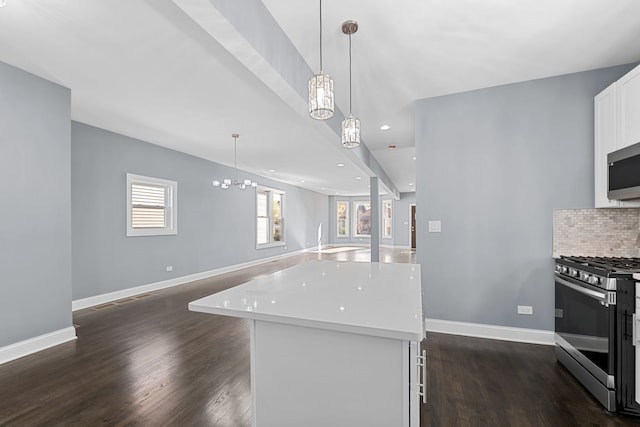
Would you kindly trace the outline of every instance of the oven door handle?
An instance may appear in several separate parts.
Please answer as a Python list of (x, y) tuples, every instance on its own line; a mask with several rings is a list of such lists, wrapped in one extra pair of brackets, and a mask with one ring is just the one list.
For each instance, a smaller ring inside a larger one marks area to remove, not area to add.
[(603, 303), (607, 303), (607, 296), (604, 292), (600, 292), (586, 288), (582, 286), (572, 283), (556, 275), (555, 277), (555, 281), (576, 291), (580, 293), (590, 297), (598, 300)]

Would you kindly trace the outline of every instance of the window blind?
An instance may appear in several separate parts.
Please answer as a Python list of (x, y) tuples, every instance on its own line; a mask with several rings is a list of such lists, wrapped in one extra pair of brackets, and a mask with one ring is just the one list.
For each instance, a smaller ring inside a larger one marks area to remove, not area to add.
[(138, 184), (134, 183), (131, 187), (131, 204), (132, 208), (131, 225), (133, 229), (148, 228), (166, 228), (166, 188), (162, 186), (158, 186), (146, 184)]

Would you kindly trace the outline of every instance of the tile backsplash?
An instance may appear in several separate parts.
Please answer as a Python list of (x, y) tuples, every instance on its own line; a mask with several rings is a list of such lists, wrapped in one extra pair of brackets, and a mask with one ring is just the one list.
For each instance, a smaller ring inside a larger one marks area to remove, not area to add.
[(632, 257), (640, 256), (639, 240), (640, 228), (640, 209), (636, 208), (610, 209), (561, 209), (553, 211), (553, 256), (568, 255), (599, 256)]

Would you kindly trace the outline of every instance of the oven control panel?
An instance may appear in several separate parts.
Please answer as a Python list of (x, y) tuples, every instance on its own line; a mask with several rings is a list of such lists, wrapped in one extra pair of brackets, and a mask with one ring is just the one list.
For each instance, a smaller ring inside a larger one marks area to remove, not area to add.
[(611, 288), (612, 283), (609, 282), (616, 280), (605, 277), (585, 271), (559, 264), (555, 264), (555, 273), (563, 275), (568, 276), (589, 284), (595, 286), (608, 289), (615, 289), (615, 287)]

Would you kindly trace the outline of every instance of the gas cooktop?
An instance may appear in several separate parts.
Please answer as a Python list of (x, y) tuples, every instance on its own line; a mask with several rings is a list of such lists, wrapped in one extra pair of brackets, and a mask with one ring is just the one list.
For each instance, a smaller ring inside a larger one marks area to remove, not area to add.
[(602, 257), (580, 256), (561, 256), (559, 262), (563, 260), (576, 264), (580, 267), (592, 267), (604, 270), (610, 273), (620, 273), (625, 274), (640, 273), (640, 258), (614, 257)]

